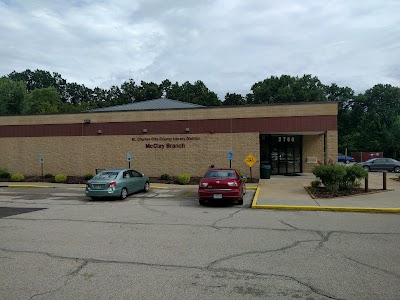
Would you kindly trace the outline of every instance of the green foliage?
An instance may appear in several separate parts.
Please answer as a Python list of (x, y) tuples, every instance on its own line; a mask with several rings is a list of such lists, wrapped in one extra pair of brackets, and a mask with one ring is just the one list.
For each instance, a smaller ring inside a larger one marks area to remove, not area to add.
[(18, 82), (11, 80), (7, 78), (0, 78), (0, 115), (8, 115), (21, 114), (24, 101), (26, 94), (26, 88), (23, 82)]
[(46, 173), (44, 176), (45, 179), (50, 179), (54, 177), (55, 176), (51, 173)]
[(351, 165), (353, 166), (345, 167), (346, 173), (342, 180), (339, 184), (339, 188), (342, 189), (352, 190), (353, 189), (360, 186), (361, 184), (360, 180), (364, 178), (368, 177), (368, 171), (364, 170), (361, 166), (357, 165)]
[(88, 173), (84, 175), (85, 180), (89, 180), (93, 178), (95, 176), (93, 174), (89, 173)]
[(320, 164), (313, 168), (312, 172), (316, 177), (320, 179), (320, 180), (327, 190), (332, 192), (335, 191), (339, 190), (339, 186), (340, 182), (342, 182), (346, 174), (346, 168), (344, 165), (332, 164)]
[(368, 171), (364, 170), (361, 166), (357, 165), (353, 165), (348, 167), (344, 165), (332, 164), (321, 164), (313, 168), (312, 173), (321, 180), (312, 181), (311, 186), (315, 189), (317, 186), (318, 182), (323, 184), (327, 190), (333, 192), (339, 190), (351, 190), (361, 185), (360, 179), (368, 177)]
[(171, 179), (170, 175), (166, 174), (162, 174), (160, 177), (161, 180), (171, 180)]
[(5, 169), (0, 168), (0, 179), (9, 179), (11, 176), (11, 174)]
[(25, 179), (24, 175), (23, 175), (19, 173), (15, 173), (17, 174), (13, 174), (11, 177), (11, 181), (14, 182), (21, 182), (25, 180)]
[(188, 184), (190, 182), (190, 178), (191, 179), (189, 174), (180, 174), (177, 179), (178, 183), (184, 185)]
[(315, 180), (311, 182), (311, 187), (315, 189), (315, 188), (319, 188), (321, 186), (322, 182), (319, 180)]
[(40, 114), (55, 113), (59, 112), (59, 109), (62, 105), (61, 97), (55, 88), (42, 88), (40, 89), (36, 89), (32, 91), (27, 95), (25, 103), (23, 110), (23, 113), (28, 114)]
[(59, 174), (55, 175), (55, 182), (59, 183), (63, 183), (67, 181), (67, 176), (64, 174)]

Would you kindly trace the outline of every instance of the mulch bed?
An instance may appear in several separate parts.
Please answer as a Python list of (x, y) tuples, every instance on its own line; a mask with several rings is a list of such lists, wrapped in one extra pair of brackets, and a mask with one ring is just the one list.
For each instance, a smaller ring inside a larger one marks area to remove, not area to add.
[(358, 188), (351, 190), (343, 190), (339, 191), (331, 192), (322, 187), (317, 188), (305, 187), (305, 188), (312, 198), (333, 198), (344, 197), (362, 195), (366, 195), (379, 192), (383, 192), (385, 190), (381, 189), (370, 189), (366, 192), (364, 188)]

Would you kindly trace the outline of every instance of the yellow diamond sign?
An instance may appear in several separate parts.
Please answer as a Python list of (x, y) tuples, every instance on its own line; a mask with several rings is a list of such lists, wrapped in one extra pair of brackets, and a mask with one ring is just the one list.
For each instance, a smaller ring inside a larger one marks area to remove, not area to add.
[(244, 160), (245, 163), (250, 167), (252, 167), (255, 163), (257, 160), (254, 156), (254, 155), (250, 153), (251, 154), (248, 154)]

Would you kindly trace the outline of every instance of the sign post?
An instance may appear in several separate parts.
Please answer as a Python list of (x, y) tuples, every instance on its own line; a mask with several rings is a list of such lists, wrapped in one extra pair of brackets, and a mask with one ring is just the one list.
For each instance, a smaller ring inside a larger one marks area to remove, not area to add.
[(128, 152), (127, 154), (128, 168), (130, 169), (131, 168), (131, 164), (132, 156), (131, 152)]
[(230, 169), (232, 166), (232, 164), (231, 163), (233, 158), (233, 154), (232, 150), (228, 150), (228, 157)]
[(44, 174), (43, 170), (44, 160), (44, 155), (42, 154), (40, 154), (40, 158), (41, 170), (41, 180), (43, 181), (44, 176), (43, 172)]
[(254, 156), (254, 155), (250, 153), (251, 154), (248, 154), (244, 160), (245, 163), (249, 166), (250, 170), (250, 175), (251, 181), (252, 183), (252, 167), (255, 163), (257, 160)]

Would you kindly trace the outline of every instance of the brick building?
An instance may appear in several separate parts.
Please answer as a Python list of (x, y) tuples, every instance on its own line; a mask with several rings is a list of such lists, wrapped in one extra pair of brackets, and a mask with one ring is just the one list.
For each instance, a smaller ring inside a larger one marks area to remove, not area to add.
[(252, 177), (259, 178), (261, 164), (268, 164), (272, 165), (271, 174), (309, 173), (318, 161), (337, 160), (337, 103), (332, 102), (277, 104), (219, 107), (207, 107), (166, 99), (156, 99), (148, 101), (101, 109), (83, 113), (17, 116), (0, 116), (0, 168), (5, 168), (11, 173), (21, 173), (25, 175), (41, 175), (40, 157), (42, 157), (44, 173), (75, 175), (94, 173), (96, 169), (102, 169), (128, 166), (127, 157), (131, 153), (131, 167), (153, 177), (163, 174), (176, 175), (186, 172), (192, 176), (202, 176), (205, 170), (212, 164), (218, 167), (229, 167), (228, 151), (232, 151), (231, 165), (245, 174), (249, 174), (249, 168), (243, 160), (251, 153), (257, 160), (252, 169)]

